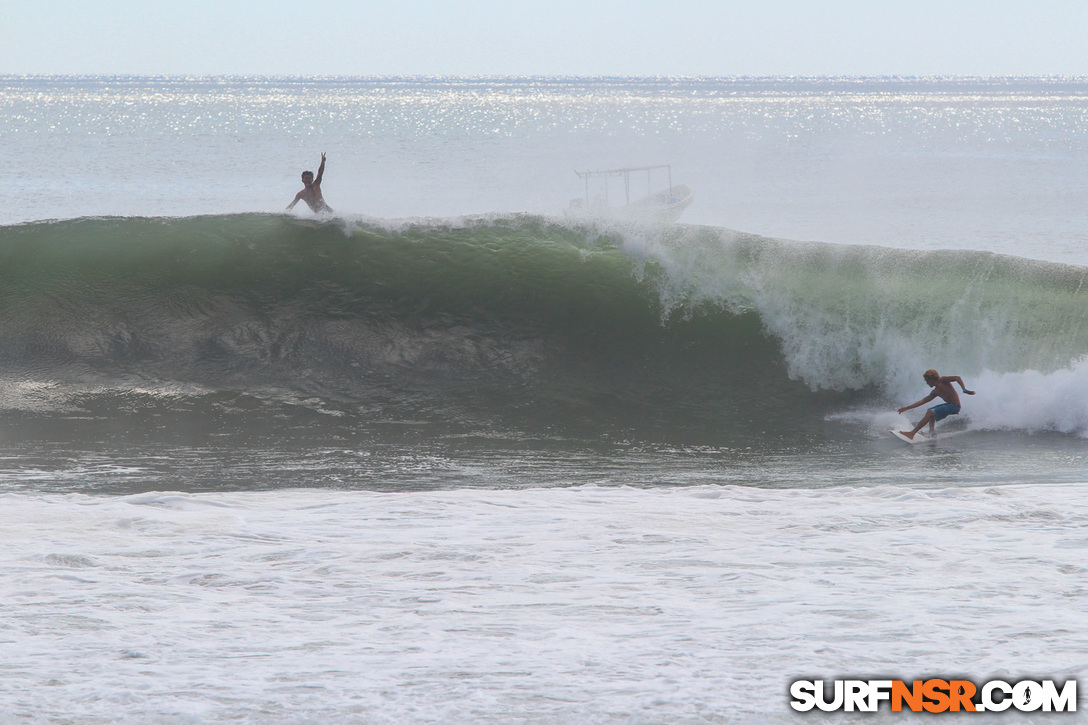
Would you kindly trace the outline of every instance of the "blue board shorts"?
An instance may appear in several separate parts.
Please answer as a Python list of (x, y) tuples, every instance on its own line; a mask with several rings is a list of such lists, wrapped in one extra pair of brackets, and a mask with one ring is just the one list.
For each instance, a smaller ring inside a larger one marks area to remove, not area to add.
[(934, 421), (940, 421), (950, 415), (957, 415), (960, 411), (960, 407), (950, 403), (946, 403), (932, 407), (928, 410), (934, 414)]

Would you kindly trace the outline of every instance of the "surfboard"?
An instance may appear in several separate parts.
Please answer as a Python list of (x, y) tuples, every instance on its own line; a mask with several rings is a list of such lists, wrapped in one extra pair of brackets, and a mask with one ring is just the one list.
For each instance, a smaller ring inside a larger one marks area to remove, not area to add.
[(893, 436), (902, 441), (911, 445), (917, 444), (917, 443), (930, 440), (929, 437), (920, 432), (916, 434), (913, 439), (908, 437), (899, 431), (894, 429), (889, 431)]
[(888, 432), (899, 440), (912, 445), (922, 442), (928, 442), (935, 443), (957, 436), (970, 432), (964, 429), (963, 430), (941, 431), (932, 436), (922, 432), (917, 433), (913, 439), (908, 438), (897, 429), (893, 429)]

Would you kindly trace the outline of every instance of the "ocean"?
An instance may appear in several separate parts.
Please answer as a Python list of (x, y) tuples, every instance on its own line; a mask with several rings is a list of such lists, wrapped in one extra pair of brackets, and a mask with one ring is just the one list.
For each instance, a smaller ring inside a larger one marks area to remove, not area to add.
[[(1088, 78), (335, 78), (0, 76), (0, 152), (10, 171), (0, 194), (0, 723), (675, 723), (856, 722), (856, 713), (793, 711), (789, 689), (795, 679), (1076, 679), (1088, 669), (1088, 410)], [(908, 447), (888, 434), (918, 421), (926, 368), (961, 377), (974, 392), (930, 441)], [(695, 200), (676, 222), (624, 214), (623, 204), (673, 184), (691, 187)], [(333, 214), (284, 209), (326, 152), (322, 189)], [(962, 715), (973, 722), (1086, 721), (1079, 714)], [(581, 178), (576, 171), (667, 166), (622, 177)], [(884, 709), (879, 722), (923, 720)]]

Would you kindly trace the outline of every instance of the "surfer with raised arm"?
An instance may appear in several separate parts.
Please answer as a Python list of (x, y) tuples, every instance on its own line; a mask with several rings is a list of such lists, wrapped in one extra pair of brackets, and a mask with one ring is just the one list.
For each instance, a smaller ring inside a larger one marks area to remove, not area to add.
[(953, 387), (953, 383), (958, 383), (964, 393), (973, 396), (975, 392), (966, 388), (961, 377), (957, 376), (940, 376), (936, 370), (930, 369), (925, 372), (923, 376), (925, 382), (934, 389), (929, 395), (915, 403), (898, 409), (899, 414), (922, 405), (939, 397), (945, 402), (929, 408), (921, 420), (912, 431), (899, 431), (900, 434), (912, 440), (921, 429), (928, 424), (932, 435), (935, 422), (941, 420), (950, 415), (958, 415), (961, 408), (959, 395)]
[(321, 158), (316, 177), (312, 171), (304, 171), (301, 176), (304, 187), (295, 197), (293, 201), (285, 209), (290, 212), (300, 200), (305, 202), (315, 214), (323, 212), (329, 213), (333, 211), (324, 201), (321, 189), (321, 184), (326, 161), (326, 154), (322, 151)]

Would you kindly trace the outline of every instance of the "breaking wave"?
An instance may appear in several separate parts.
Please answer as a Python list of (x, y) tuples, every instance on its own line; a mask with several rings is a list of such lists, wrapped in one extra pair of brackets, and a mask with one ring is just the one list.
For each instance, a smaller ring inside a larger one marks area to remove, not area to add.
[(240, 394), (304, 401), (338, 415), (514, 420), (546, 427), (615, 422), (663, 430), (751, 431), (788, 437), (843, 406), (916, 399), (926, 392), (919, 374), (928, 367), (963, 376), (980, 391), (964, 411), (971, 427), (1088, 432), (1088, 321), (1086, 268), (973, 251), (923, 251), (782, 241), (704, 226), (630, 226), (518, 216), (385, 223), (372, 220), (301, 220), (281, 215), (241, 215), (182, 218), (95, 218), (0, 227), (0, 372), (7, 384), (0, 408), (70, 411), (96, 396), (137, 397), (151, 390), (190, 400)]

